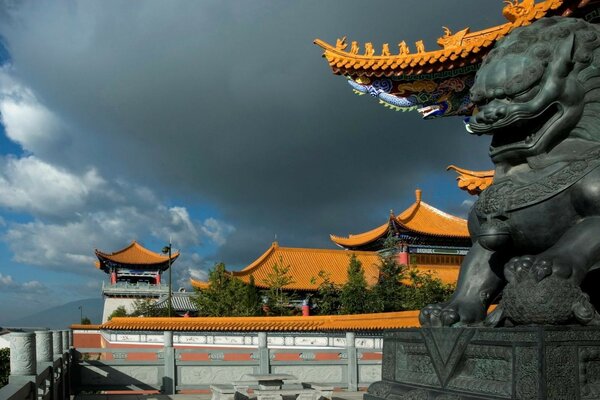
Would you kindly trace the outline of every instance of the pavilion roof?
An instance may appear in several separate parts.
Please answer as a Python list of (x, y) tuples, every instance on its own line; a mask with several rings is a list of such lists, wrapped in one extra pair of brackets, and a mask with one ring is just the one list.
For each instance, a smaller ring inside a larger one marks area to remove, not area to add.
[(202, 317), (180, 318), (162, 318), (116, 317), (100, 326), (104, 330), (129, 330), (162, 331), (166, 330), (177, 331), (367, 331), (413, 327), (419, 326), (418, 317), (419, 311), (406, 311), (400, 312), (346, 315), (273, 317)]
[[(133, 266), (163, 267), (168, 264), (169, 256), (154, 252), (140, 245), (137, 241), (133, 241), (130, 245), (120, 250), (110, 253), (106, 253), (96, 249), (95, 253), (98, 258), (99, 262), (96, 263), (96, 267), (104, 269), (107, 263), (118, 264), (125, 266)], [(171, 262), (175, 261), (181, 253), (177, 252), (171, 255)]]
[(352, 234), (347, 237), (343, 237), (330, 235), (331, 240), (338, 245), (345, 247), (363, 246), (382, 238), (386, 237), (396, 229), (409, 231), (417, 235), (435, 236), (444, 237), (469, 238), (466, 220), (446, 213), (422, 201), (422, 194), (421, 190), (417, 189), (415, 202), (398, 216), (391, 213), (387, 222), (371, 230), (357, 234)]
[(512, 2), (507, 1), (502, 14), (508, 19), (506, 23), (478, 31), (472, 32), (467, 27), (452, 34), (446, 27), (444, 36), (440, 37), (437, 42), (443, 48), (434, 50), (426, 51), (421, 40), (417, 47), (417, 52), (410, 54), (408, 47), (398, 50), (398, 54), (391, 54), (386, 43), (380, 54), (376, 54), (371, 43), (366, 43), (363, 54), (359, 54), (359, 46), (355, 41), (348, 51), (345, 38), (339, 39), (335, 45), (330, 44), (318, 38), (313, 42), (324, 50), (323, 57), (327, 59), (330, 67), (335, 74), (354, 76), (399, 76), (429, 74), (463, 67), (479, 63), (483, 57), (491, 48), (496, 41), (518, 27), (527, 25), (545, 16), (556, 15), (569, 15), (576, 8), (585, 6), (590, 1), (572, 0), (545, 0), (536, 4), (534, 0), (525, 0)]
[[(323, 249), (301, 248), (281, 247), (277, 242), (273, 242), (269, 249), (252, 263), (240, 271), (234, 271), (230, 273), (248, 284), (252, 275), (254, 279), (256, 287), (267, 288), (268, 275), (273, 273), (273, 266), (277, 265), (285, 267), (289, 266), (289, 274), (294, 281), (284, 288), (291, 290), (317, 290), (322, 281), (318, 274), (322, 271), (328, 273), (331, 282), (340, 285), (346, 282), (350, 255), (354, 254), (362, 265), (368, 285), (374, 285), (378, 278), (379, 272), (378, 268), (379, 254), (375, 252), (363, 251), (351, 251), (336, 249)], [(208, 282), (199, 281), (192, 278), (191, 283), (195, 288), (203, 289), (208, 287)]]
[(463, 190), (465, 190), (472, 195), (477, 195), (491, 185), (495, 174), (494, 170), (478, 171), (474, 171), (461, 168), (454, 165), (449, 165), (446, 170), (454, 170), (458, 174), (457, 178), (458, 187)]

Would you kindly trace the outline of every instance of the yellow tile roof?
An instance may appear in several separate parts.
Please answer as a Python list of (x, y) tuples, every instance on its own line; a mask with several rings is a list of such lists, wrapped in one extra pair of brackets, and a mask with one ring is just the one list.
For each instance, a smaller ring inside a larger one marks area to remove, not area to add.
[[(342, 286), (347, 280), (347, 270), (350, 257), (353, 253), (362, 264), (368, 286), (376, 284), (379, 274), (379, 263), (380, 257), (378, 252), (323, 249), (295, 248), (281, 247), (275, 241), (270, 248), (254, 262), (242, 270), (230, 272), (234, 276), (240, 278), (243, 282), (249, 283), (251, 274), (254, 278), (256, 286), (263, 288), (267, 287), (264, 281), (273, 270), (273, 265), (283, 263), (284, 267), (290, 265), (289, 273), (295, 282), (285, 287), (290, 290), (317, 290), (323, 280), (319, 276), (319, 272), (323, 271), (329, 274), (331, 282)], [(460, 265), (424, 265), (410, 266), (421, 272), (431, 272), (445, 283), (456, 284)], [(210, 283), (190, 278), (191, 283), (196, 289), (207, 289)]]
[(357, 42), (352, 42), (350, 49), (346, 51), (348, 46), (345, 39), (338, 39), (334, 46), (318, 39), (313, 42), (324, 50), (323, 57), (327, 59), (329, 66), (335, 74), (356, 76), (394, 76), (426, 74), (459, 68), (469, 65), (479, 63), (483, 57), (492, 47), (496, 41), (518, 27), (527, 25), (536, 20), (548, 15), (568, 15), (574, 8), (586, 5), (589, 1), (571, 0), (546, 0), (535, 4), (534, 0), (519, 1), (507, 1), (502, 13), (510, 22), (475, 32), (470, 32), (468, 27), (452, 34), (446, 27), (444, 36), (440, 37), (437, 42), (443, 48), (439, 50), (426, 51), (422, 41), (416, 43), (417, 53), (410, 53), (408, 45), (404, 42), (399, 43), (398, 54), (390, 54), (389, 45), (384, 44), (380, 55), (375, 55), (372, 43), (366, 43), (364, 54), (359, 54), (360, 50)]
[[(154, 265), (167, 263), (169, 258), (167, 255), (159, 254), (145, 248), (135, 241), (134, 241), (129, 245), (122, 249), (112, 253), (105, 253), (99, 250), (95, 250), (96, 255), (101, 262), (95, 264), (99, 269), (102, 262), (106, 260), (121, 264), (136, 265)], [(174, 254), (172, 254), (171, 259), (173, 261), (179, 257), (179, 251)]]
[(458, 187), (463, 190), (465, 190), (472, 195), (476, 195), (491, 185), (495, 174), (494, 170), (478, 171), (467, 170), (453, 165), (449, 165), (446, 170), (455, 170), (458, 174), (457, 178)]
[(347, 237), (343, 237), (330, 235), (331, 240), (340, 246), (349, 247), (365, 245), (388, 235), (391, 223), (396, 223), (407, 230), (420, 234), (434, 236), (468, 238), (469, 236), (466, 220), (446, 213), (439, 210), (422, 201), (422, 197), (421, 190), (417, 189), (415, 202), (397, 217), (392, 214), (388, 222), (378, 227), (366, 232), (358, 234), (352, 234)]
[[(272, 273), (274, 264), (289, 266), (289, 273), (295, 281), (285, 288), (291, 290), (316, 290), (323, 280), (319, 276), (319, 272), (324, 271), (330, 274), (330, 279), (333, 283), (342, 284), (346, 282), (350, 255), (354, 254), (361, 263), (365, 273), (365, 277), (369, 285), (375, 284), (378, 278), (378, 268), (379, 256), (377, 252), (357, 251), (350, 251), (334, 249), (319, 249), (281, 247), (275, 241), (268, 250), (256, 260), (241, 271), (233, 271), (232, 274), (248, 284), (252, 274), (257, 287), (266, 288), (267, 275)], [(206, 288), (209, 283), (191, 279), (192, 285), (200, 289)]]
[(177, 331), (353, 331), (393, 329), (419, 326), (418, 317), (419, 311), (406, 311), (400, 312), (348, 315), (273, 317), (204, 317), (182, 318), (162, 318), (116, 317), (100, 326), (105, 330), (135, 330), (158, 331), (168, 330)]

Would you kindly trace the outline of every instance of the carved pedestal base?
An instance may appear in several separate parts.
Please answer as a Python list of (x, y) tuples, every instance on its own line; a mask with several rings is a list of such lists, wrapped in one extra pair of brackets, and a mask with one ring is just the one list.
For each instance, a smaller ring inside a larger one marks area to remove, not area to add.
[(600, 399), (600, 327), (559, 327), (545, 326), (539, 327), (505, 328), (432, 328), (408, 329), (386, 332), (384, 336), (383, 363), (383, 380), (370, 385), (364, 400), (481, 400), (486, 399), (553, 400)]

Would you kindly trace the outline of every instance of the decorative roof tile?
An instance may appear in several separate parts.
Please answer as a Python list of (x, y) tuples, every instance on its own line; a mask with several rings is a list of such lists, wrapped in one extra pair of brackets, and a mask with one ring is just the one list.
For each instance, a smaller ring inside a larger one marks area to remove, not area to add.
[[(430, 51), (425, 51), (422, 41), (416, 42), (417, 52), (411, 54), (408, 47), (403, 41), (399, 46), (398, 54), (389, 54), (389, 45), (385, 43), (381, 52), (378, 56), (371, 50), (373, 45), (367, 44), (368, 51), (363, 54), (359, 54), (359, 44), (354, 41), (351, 51), (346, 51), (347, 46), (346, 38), (338, 39), (334, 46), (316, 38), (314, 42), (324, 50), (324, 56), (327, 60), (334, 73), (342, 75), (361, 76), (375, 76), (379, 77), (384, 74), (383, 67), (392, 67), (385, 72), (386, 76), (394, 75), (398, 76), (420, 74), (420, 69), (414, 67), (427, 63), (443, 63), (442, 57), (448, 57), (448, 49), (469, 63), (479, 62), (484, 54), (479, 54), (474, 58), (468, 59), (475, 53), (481, 53), (481, 49), (488, 49), (497, 40), (516, 28), (530, 23), (547, 15), (554, 15), (557, 10), (566, 3), (582, 3), (578, 1), (556, 0), (546, 0), (535, 4), (535, 0), (525, 0), (520, 3), (518, 1), (508, 2), (503, 11), (504, 16), (510, 21), (503, 24), (474, 32), (470, 32), (468, 27), (454, 33), (444, 26), (444, 35), (438, 39), (438, 43), (443, 49)], [(457, 66), (443, 65), (444, 70), (451, 69)], [(377, 64), (377, 68), (372, 67)]]
[(413, 327), (419, 326), (418, 317), (419, 311), (406, 311), (400, 312), (347, 315), (274, 317), (203, 317), (181, 318), (162, 318), (116, 317), (100, 326), (104, 330), (129, 330), (162, 331), (166, 330), (177, 331), (367, 331)]
[[(378, 99), (380, 104), (395, 111), (405, 111), (418, 110), (425, 119), (457, 115), (469, 117), (472, 113), (475, 107), (470, 100), (469, 91), (480, 63), (496, 42), (516, 28), (527, 25), (545, 16), (561, 15), (568, 16), (576, 11), (576, 15), (581, 17), (593, 10), (592, 1), (586, 0), (544, 0), (537, 3), (533, 0), (512, 0), (507, 2), (502, 12), (509, 22), (471, 33), (468, 27), (452, 33), (448, 28), (444, 27), (444, 35), (437, 40), (441, 48), (436, 50), (426, 51), (422, 40), (415, 43), (416, 51), (411, 53), (409, 46), (404, 41), (400, 42), (396, 51), (390, 51), (389, 44), (384, 44), (380, 52), (375, 52), (372, 43), (365, 44), (366, 51), (361, 51), (358, 42), (353, 42), (349, 50), (345, 37), (336, 41), (335, 46), (318, 39), (313, 42), (324, 50), (323, 55), (334, 74), (343, 75), (348, 79), (348, 83), (356, 94), (369, 94)], [(434, 80), (437, 90), (412, 90), (407, 92), (397, 89), (397, 85), (422, 80)]]

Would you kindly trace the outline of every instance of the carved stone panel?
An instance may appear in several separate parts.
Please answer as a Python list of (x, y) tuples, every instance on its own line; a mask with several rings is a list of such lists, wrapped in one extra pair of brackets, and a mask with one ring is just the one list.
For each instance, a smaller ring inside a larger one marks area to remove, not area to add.
[(184, 385), (196, 385), (219, 384), (227, 384), (240, 379), (240, 377), (246, 374), (252, 374), (254, 371), (252, 366), (181, 366), (179, 370), (180, 378), (180, 383)]
[(344, 381), (343, 370), (342, 366), (336, 365), (316, 365), (306, 366), (298, 365), (300, 366), (293, 365), (295, 366), (288, 365), (290, 366), (273, 366), (271, 372), (278, 374), (280, 373), (293, 375), (297, 377), (300, 382), (339, 382)]
[[(548, 326), (533, 326), (514, 328), (440, 328), (408, 329), (384, 334), (383, 380), (371, 385), (364, 400), (402, 400), (421, 397), (428, 400), (482, 400), (486, 399), (545, 400), (600, 400), (600, 327), (581, 327), (575, 328)], [(420, 341), (415, 339), (415, 334), (420, 334)]]

